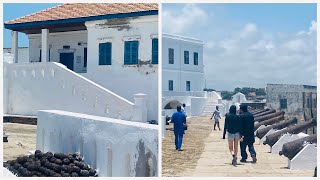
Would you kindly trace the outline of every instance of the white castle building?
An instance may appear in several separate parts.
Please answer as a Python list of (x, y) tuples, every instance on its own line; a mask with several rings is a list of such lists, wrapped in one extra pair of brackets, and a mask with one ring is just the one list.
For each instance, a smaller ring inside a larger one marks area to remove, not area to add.
[(171, 115), (175, 110), (178, 105), (186, 104), (187, 116), (198, 116), (206, 111), (213, 112), (215, 107), (219, 103), (218, 99), (222, 100), (219, 94), (215, 92), (209, 93), (203, 91), (205, 87), (203, 55), (203, 41), (197, 39), (191, 38), (168, 34), (163, 34), (162, 38), (162, 94), (163, 98), (162, 103), (162, 107), (168, 115)]
[[(61, 150), (74, 152), (80, 149), (81, 153), (87, 155), (86, 159), (95, 167), (100, 169), (100, 176), (157, 176), (158, 143), (158, 126), (145, 123), (149, 120), (158, 120), (158, 4), (152, 4), (96, 3), (82, 4), (62, 4), (42, 11), (5, 22), (4, 28), (12, 30), (12, 47), (13, 63), (4, 63), (4, 114), (8, 115), (31, 116), (38, 116), (37, 145), (41, 150), (49, 151)], [(25, 33), (29, 39), (29, 57), (21, 57), (18, 52), (18, 33)], [(86, 143), (86, 138), (79, 134), (74, 135), (75, 127), (72, 123), (80, 125), (77, 129), (87, 131), (89, 126), (92, 133), (90, 144)], [(65, 142), (74, 142), (67, 148), (57, 148)], [(105, 147), (96, 148), (101, 144)], [(55, 124), (55, 117), (59, 119)], [(112, 151), (112, 147), (117, 149)]]

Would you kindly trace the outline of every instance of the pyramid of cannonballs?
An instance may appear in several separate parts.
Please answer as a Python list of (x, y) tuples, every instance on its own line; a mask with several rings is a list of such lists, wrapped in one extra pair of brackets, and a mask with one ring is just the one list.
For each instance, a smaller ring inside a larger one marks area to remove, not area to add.
[(86, 177), (93, 176), (93, 177), (97, 176), (97, 171), (84, 162), (82, 157), (78, 154), (71, 154), (57, 153), (53, 154), (52, 152), (48, 152), (44, 153), (39, 150), (36, 150), (34, 155), (24, 156), (20, 156), (15, 160), (11, 160), (4, 162), (4, 166), (14, 174), (20, 177)]

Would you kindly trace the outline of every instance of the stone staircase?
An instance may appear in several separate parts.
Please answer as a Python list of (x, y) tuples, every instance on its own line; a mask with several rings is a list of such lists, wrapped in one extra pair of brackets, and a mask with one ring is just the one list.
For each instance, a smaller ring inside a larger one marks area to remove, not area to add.
[(202, 116), (211, 116), (214, 111), (216, 108), (216, 106), (219, 104), (215, 101), (213, 101), (209, 99), (201, 115)]

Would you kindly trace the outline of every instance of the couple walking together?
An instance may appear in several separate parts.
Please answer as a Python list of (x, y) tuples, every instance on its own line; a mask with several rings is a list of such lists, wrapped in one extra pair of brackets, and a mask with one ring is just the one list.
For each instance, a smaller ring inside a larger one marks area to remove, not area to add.
[[(229, 113), (226, 114), (224, 128), (223, 139), (225, 139), (225, 134), (227, 134), (229, 150), (232, 156), (232, 164), (235, 165), (237, 164), (237, 158), (239, 142), (240, 141), (241, 158), (240, 162), (247, 162), (248, 155), (247, 154), (246, 149), (248, 146), (252, 160), (253, 164), (257, 161), (256, 157), (256, 153), (253, 145), (255, 141), (254, 132), (254, 118), (252, 114), (248, 110), (247, 105), (240, 105), (240, 112), (237, 116), (236, 110), (236, 106), (232, 105), (229, 110)], [(220, 130), (219, 122), (218, 118), (220, 119), (220, 113), (217, 106), (215, 113), (212, 115), (215, 116), (215, 120), (214, 131), (217, 123), (219, 130)], [(219, 116), (216, 118), (217, 114)]]

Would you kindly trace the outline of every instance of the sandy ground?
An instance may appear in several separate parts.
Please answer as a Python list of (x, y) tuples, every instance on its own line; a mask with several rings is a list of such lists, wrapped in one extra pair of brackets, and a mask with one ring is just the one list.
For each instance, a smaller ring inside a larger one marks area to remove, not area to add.
[(162, 176), (183, 176), (185, 171), (189, 171), (194, 169), (196, 167), (198, 159), (199, 159), (204, 149), (204, 145), (205, 139), (209, 134), (212, 128), (212, 123), (209, 118), (197, 117), (193, 118), (187, 119), (188, 129), (185, 133), (183, 140), (182, 147), (182, 151), (176, 151), (174, 143), (173, 125), (172, 124), (165, 126), (167, 127), (166, 136), (164, 140), (163, 138), (162, 145)]
[[(227, 140), (222, 140), (222, 131), (211, 131), (210, 127), (211, 123), (208, 121), (209, 117), (198, 117), (190, 119), (191, 129), (192, 133), (186, 134), (186, 138), (184, 140), (183, 149), (186, 149), (181, 153), (174, 150), (173, 136), (172, 132), (168, 132), (167, 136), (163, 142), (163, 176), (217, 176), (224, 177), (229, 176), (238, 177), (242, 176), (247, 177), (256, 177), (260, 176), (267, 177), (271, 176), (282, 177), (297, 176), (312, 177), (314, 172), (313, 170), (291, 170), (287, 168), (287, 157), (269, 153), (269, 146), (260, 144), (258, 137), (256, 140), (255, 147), (257, 154), (257, 158), (258, 160), (256, 164), (250, 163), (240, 163), (235, 167), (230, 164), (232, 159), (228, 149)], [(222, 127), (224, 120), (220, 120)], [(250, 156), (247, 161), (251, 161)], [(240, 160), (240, 151), (238, 157)]]
[(4, 142), (3, 145), (3, 159), (4, 161), (11, 160), (16, 158), (20, 155), (24, 155), (28, 153), (28, 151), (37, 149), (36, 148), (36, 130), (37, 126), (35, 125), (30, 125), (14, 123), (3, 123), (4, 133), (9, 136), (8, 137), (8, 141), (10, 142)]

